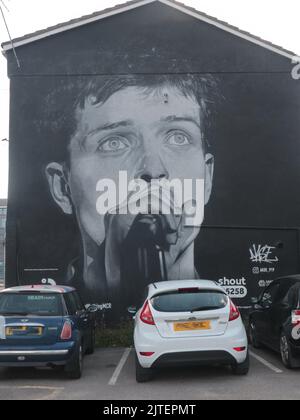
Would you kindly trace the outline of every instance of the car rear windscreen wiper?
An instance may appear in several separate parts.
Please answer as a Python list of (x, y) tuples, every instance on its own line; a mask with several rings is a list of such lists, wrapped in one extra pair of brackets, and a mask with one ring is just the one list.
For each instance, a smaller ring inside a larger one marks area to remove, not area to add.
[(204, 311), (211, 310), (217, 310), (222, 308), (218, 306), (208, 306), (206, 307), (202, 307), (196, 308), (192, 310), (191, 309), (191, 313)]

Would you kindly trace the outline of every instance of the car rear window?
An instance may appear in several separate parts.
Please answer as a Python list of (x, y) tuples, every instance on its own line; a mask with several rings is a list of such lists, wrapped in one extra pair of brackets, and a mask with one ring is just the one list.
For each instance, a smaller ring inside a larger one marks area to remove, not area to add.
[(0, 295), (0, 315), (17, 315), (56, 316), (62, 316), (63, 312), (61, 297), (59, 294), (41, 293), (5, 293)]
[(284, 303), (289, 305), (292, 307), (290, 308), (296, 309), (299, 307), (300, 297), (300, 284), (296, 283), (298, 284), (294, 284), (289, 290), (287, 294), (283, 300)]
[(226, 307), (228, 303), (228, 299), (227, 295), (220, 291), (201, 290), (191, 291), (177, 291), (160, 294), (155, 296), (151, 299), (151, 303), (154, 309), (159, 312), (184, 312), (212, 310), (218, 310)]

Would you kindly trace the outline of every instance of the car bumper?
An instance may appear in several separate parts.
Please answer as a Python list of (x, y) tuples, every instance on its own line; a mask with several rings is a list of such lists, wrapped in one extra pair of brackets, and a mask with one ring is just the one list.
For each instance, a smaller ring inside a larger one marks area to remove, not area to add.
[(0, 367), (21, 366), (25, 366), (40, 367), (38, 366), (64, 365), (68, 363), (72, 356), (74, 352), (75, 346), (75, 342), (69, 342), (67, 343), (61, 343), (51, 346), (44, 347), (38, 348), (15, 348), (13, 349), (0, 347)]
[[(164, 365), (184, 365), (188, 364), (192, 365), (203, 364), (240, 364), (246, 361), (248, 350), (248, 341), (246, 332), (242, 322), (240, 320), (232, 322), (231, 326), (224, 335), (207, 337), (187, 338), (162, 338), (157, 329), (152, 326), (139, 328), (138, 325), (135, 330), (134, 339), (135, 347), (138, 359), (141, 365), (146, 368), (158, 367)], [(149, 356), (144, 356), (140, 353), (155, 353)], [(237, 351), (236, 348), (244, 348), (244, 351)]]
[(293, 357), (299, 359), (299, 363), (300, 361), (300, 348), (299, 344), (295, 345), (295, 342), (292, 340), (290, 340), (290, 345)]
[(152, 368), (158, 368), (171, 367), (184, 366), (207, 365), (213, 364), (232, 365), (236, 363), (235, 358), (229, 353), (225, 351), (199, 351), (197, 352), (187, 352), (173, 353), (165, 354), (161, 356), (153, 363)]

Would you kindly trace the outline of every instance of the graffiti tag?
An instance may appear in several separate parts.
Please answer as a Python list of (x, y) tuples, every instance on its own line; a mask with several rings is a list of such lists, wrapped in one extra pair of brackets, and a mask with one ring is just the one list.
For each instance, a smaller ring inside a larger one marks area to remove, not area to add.
[(292, 61), (293, 65), (294, 63), (295, 65), (292, 70), (292, 76), (294, 80), (299, 80), (300, 78), (300, 57), (294, 57)]
[(265, 245), (257, 245), (253, 244), (252, 248), (249, 249), (250, 253), (250, 258), (252, 262), (259, 263), (271, 263), (278, 262), (279, 260), (277, 256), (273, 256), (273, 250), (277, 248), (271, 246)]

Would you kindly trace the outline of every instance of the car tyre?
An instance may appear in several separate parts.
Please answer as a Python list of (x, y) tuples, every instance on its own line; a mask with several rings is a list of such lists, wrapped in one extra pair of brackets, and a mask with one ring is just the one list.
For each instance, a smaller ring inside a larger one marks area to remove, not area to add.
[(77, 349), (71, 362), (67, 365), (66, 366), (65, 370), (69, 379), (76, 380), (80, 379), (82, 377), (83, 365), (83, 346), (84, 345), (80, 344)]
[(94, 354), (95, 350), (96, 335), (95, 328), (93, 328), (91, 334), (90, 344), (89, 345), (86, 350), (86, 355), (90, 355)]
[(254, 321), (250, 321), (249, 333), (249, 337), (251, 345), (256, 349), (260, 349), (262, 346), (257, 337), (256, 327)]
[(280, 351), (282, 362), (287, 369), (292, 369), (292, 357), (291, 350), (290, 346), (289, 341), (284, 331), (282, 331), (280, 339)]
[(250, 360), (249, 353), (248, 351), (246, 359), (243, 363), (239, 364), (234, 364), (232, 367), (233, 374), (237, 376), (245, 376), (249, 373), (250, 367)]
[(153, 369), (149, 368), (143, 368), (140, 363), (138, 359), (137, 355), (135, 355), (135, 359), (136, 375), (136, 381), (139, 383), (143, 383), (148, 382), (152, 380), (154, 375), (153, 374)]

